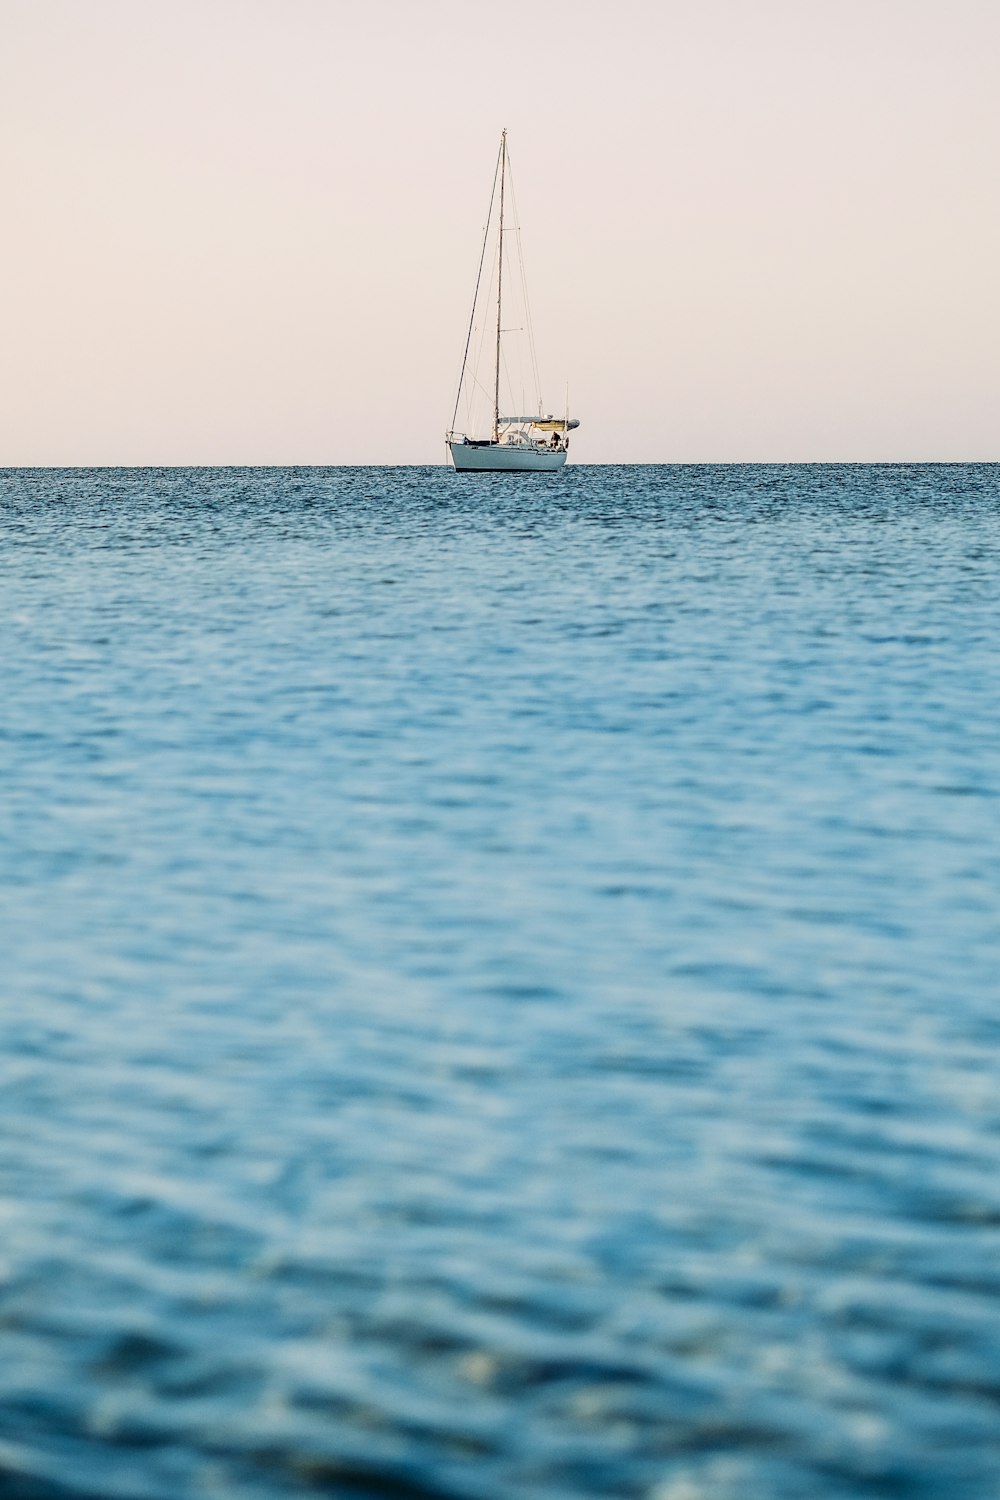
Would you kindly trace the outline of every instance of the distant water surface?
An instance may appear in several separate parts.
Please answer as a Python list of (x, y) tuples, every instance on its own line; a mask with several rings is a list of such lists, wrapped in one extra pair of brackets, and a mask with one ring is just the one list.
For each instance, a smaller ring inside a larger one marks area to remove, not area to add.
[(1000, 467), (571, 467), (556, 476), (458, 476), (445, 469), (0, 471), (0, 971), (0, 1494), (20, 1500), (572, 1500), (846, 1500), (980, 1500), (1000, 1496), (1000, 655)]

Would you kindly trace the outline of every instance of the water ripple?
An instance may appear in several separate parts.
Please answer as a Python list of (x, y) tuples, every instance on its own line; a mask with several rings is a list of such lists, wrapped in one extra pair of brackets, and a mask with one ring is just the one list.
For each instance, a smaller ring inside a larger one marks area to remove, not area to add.
[(0, 1092), (0, 1493), (22, 1500), (207, 1500), (318, 1496), (412, 1500), (747, 1500), (980, 1500), (1000, 1493), (1000, 1027), (996, 1015), (1000, 665), (994, 648), (1000, 473), (996, 466), (688, 467), (457, 478), (447, 470), (0, 470), (0, 620), (4, 666), (0, 848), (5, 995)]

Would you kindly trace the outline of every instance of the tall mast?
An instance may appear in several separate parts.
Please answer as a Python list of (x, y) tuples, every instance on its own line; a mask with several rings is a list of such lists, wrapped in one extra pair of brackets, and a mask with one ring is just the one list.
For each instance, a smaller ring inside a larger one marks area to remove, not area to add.
[(504, 194), (506, 158), (506, 129), (503, 129), (501, 139), (501, 164), (498, 243), (498, 280), (494, 404), (493, 441), (497, 443), (499, 436), (499, 419), (500, 413), (499, 400), (501, 350), (501, 318), (502, 294)]

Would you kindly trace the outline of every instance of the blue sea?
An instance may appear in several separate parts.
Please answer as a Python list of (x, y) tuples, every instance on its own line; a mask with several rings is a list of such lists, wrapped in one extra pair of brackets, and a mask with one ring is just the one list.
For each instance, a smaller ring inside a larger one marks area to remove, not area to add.
[(572, 467), (556, 475), (458, 475), (444, 468), (0, 470), (0, 1018), (0, 1495), (6, 1500), (869, 1500), (989, 1500), (1000, 1485), (1000, 466)]

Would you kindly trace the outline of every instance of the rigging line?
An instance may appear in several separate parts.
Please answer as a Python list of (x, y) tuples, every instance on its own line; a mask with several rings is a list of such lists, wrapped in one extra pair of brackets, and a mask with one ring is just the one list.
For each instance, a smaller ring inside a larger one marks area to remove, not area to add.
[(512, 409), (514, 406), (514, 400), (513, 383), (511, 378), (505, 351), (501, 355), (503, 372), (507, 382), (508, 393)]
[(508, 154), (508, 175), (510, 179), (510, 189), (514, 212), (520, 277), (530, 360), (535, 389), (535, 397), (541, 410), (542, 393), (540, 379), (524, 263), (520, 217)]
[(492, 398), (492, 393), (479, 377), (478, 373), (474, 372), (470, 378), (471, 393), (467, 401), (467, 415), (471, 418), (471, 402), (477, 391), (485, 398)]
[[(492, 337), (493, 329), (485, 310), (480, 334), (475, 366), (477, 373), (480, 367), (488, 335)], [(497, 266), (497, 248), (494, 244), (487, 287), (491, 290), (494, 283)]]
[(466, 364), (472, 332), (476, 306), (478, 300), (480, 283), (493, 209), (493, 205), (503, 149), (502, 144), (497, 160), (491, 192), (489, 210), (477, 274), (475, 290), (463, 358), (451, 427), (453, 431), (461, 396), (462, 386), (464, 380)]
[[(472, 380), (472, 386), (478, 386), (484, 395), (488, 394), (479, 377), (479, 372), (482, 367), (484, 348), (487, 336), (492, 331), (485, 316), (479, 334), (479, 342), (474, 358)], [(467, 428), (472, 425), (474, 417), (473, 407), (474, 391), (466, 383), (466, 416)], [(492, 287), (496, 265), (496, 247), (494, 246), (487, 286)], [(489, 223), (486, 231), (489, 233)]]

